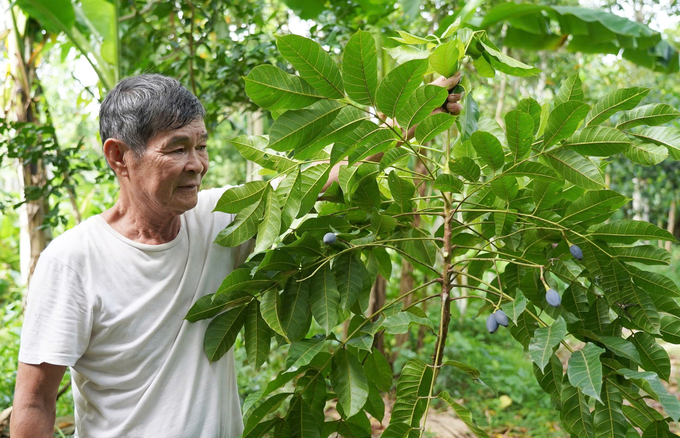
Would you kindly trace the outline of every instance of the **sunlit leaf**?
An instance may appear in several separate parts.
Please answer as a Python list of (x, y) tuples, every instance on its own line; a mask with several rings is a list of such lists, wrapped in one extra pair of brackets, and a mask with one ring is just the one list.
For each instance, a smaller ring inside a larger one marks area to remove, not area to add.
[(372, 35), (368, 32), (359, 30), (350, 38), (345, 47), (343, 56), (342, 69), (345, 89), (349, 97), (356, 102), (363, 105), (373, 105), (375, 101), (375, 96), (378, 85), (377, 62), (377, 55), (375, 41)]

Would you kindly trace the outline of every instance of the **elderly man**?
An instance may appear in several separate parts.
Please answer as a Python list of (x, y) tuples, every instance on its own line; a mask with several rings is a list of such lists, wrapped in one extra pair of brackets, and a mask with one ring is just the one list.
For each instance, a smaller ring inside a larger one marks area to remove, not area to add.
[[(83, 438), (162, 437), (202, 438), (236, 437), (243, 432), (233, 353), (211, 365), (201, 350), (207, 321), (190, 324), (182, 318), (198, 298), (217, 290), (223, 278), (248, 255), (247, 247), (225, 248), (212, 243), (217, 234), (233, 220), (233, 215), (211, 211), (226, 188), (199, 191), (201, 181), (208, 169), (207, 133), (203, 120), (205, 112), (199, 100), (175, 80), (161, 75), (143, 75), (124, 79), (106, 96), (100, 110), (100, 130), (104, 153), (120, 184), (119, 198), (112, 208), (87, 220), (52, 241), (39, 259), (31, 285), (22, 336), (11, 430), (12, 438), (50, 438), (53, 433), (56, 393), (67, 366), (71, 367), (75, 407), (76, 435)], [(444, 106), (451, 113), (460, 113), (459, 95), (452, 95)], [(440, 86), (453, 87), (460, 76), (439, 80)]]

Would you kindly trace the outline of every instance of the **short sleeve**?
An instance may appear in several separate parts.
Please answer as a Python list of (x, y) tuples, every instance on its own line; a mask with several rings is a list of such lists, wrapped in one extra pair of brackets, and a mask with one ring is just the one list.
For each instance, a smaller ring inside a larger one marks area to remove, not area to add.
[(30, 286), (21, 337), (19, 361), (30, 364), (50, 363), (54, 365), (73, 366), (84, 353), (88, 346), (93, 325), (93, 306), (84, 289), (80, 276), (71, 268), (55, 258), (42, 254), (38, 262)]

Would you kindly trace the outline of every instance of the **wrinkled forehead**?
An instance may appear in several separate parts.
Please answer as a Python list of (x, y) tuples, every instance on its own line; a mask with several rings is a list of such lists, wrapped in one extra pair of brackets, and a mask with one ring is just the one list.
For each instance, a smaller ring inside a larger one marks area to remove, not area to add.
[(209, 135), (202, 119), (198, 119), (180, 128), (159, 132), (150, 139), (148, 145), (158, 145), (160, 146), (185, 142), (196, 143), (196, 144), (207, 141)]

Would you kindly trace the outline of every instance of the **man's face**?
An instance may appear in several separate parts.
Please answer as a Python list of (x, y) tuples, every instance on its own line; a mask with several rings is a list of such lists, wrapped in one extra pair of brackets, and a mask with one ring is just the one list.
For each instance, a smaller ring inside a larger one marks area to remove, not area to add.
[(198, 193), (202, 179), (208, 170), (209, 162), (208, 153), (206, 148), (207, 132), (203, 120), (198, 119), (179, 129), (158, 133), (148, 141), (145, 153), (140, 157), (132, 160), (128, 168), (132, 190), (136, 192), (135, 197), (147, 203), (156, 211), (172, 212), (180, 214), (195, 207), (198, 200)]

